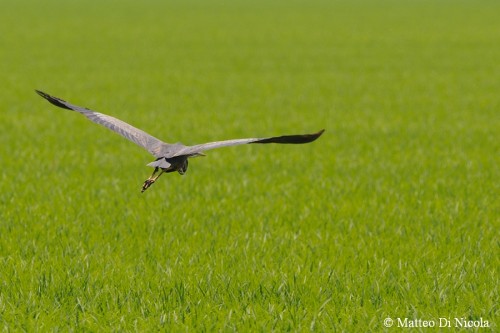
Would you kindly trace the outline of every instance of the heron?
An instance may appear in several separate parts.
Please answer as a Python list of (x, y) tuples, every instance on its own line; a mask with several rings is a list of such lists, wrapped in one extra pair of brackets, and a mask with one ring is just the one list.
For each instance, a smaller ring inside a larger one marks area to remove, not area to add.
[(286, 135), (262, 138), (251, 138), (235, 139), (211, 142), (189, 146), (178, 143), (171, 144), (164, 142), (149, 134), (123, 121), (108, 115), (93, 111), (87, 108), (74, 105), (62, 99), (50, 95), (38, 90), (34, 90), (41, 96), (54, 105), (61, 108), (75, 111), (83, 115), (93, 122), (103, 126), (119, 134), (129, 140), (144, 148), (157, 159), (146, 165), (155, 168), (150, 177), (143, 183), (141, 193), (148, 189), (153, 184), (154, 184), (163, 173), (169, 173), (177, 171), (180, 175), (184, 175), (187, 171), (189, 158), (200, 156), (205, 156), (204, 152), (213, 149), (238, 145), (249, 144), (266, 144), (270, 143), (287, 144), (301, 144), (313, 142), (323, 134), (324, 129), (312, 134), (306, 134)]

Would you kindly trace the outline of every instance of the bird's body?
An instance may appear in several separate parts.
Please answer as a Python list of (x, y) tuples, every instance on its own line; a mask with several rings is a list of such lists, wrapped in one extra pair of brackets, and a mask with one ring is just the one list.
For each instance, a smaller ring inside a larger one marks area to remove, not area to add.
[(94, 122), (112, 130), (149, 151), (156, 159), (147, 165), (155, 168), (154, 173), (143, 183), (142, 193), (153, 184), (162, 173), (177, 172), (182, 175), (187, 171), (188, 163), (188, 158), (199, 156), (204, 156), (203, 151), (224, 147), (244, 144), (257, 143), (263, 143), (299, 144), (313, 142), (322, 134), (324, 130), (318, 132), (313, 134), (291, 135), (265, 138), (257, 138), (237, 139), (211, 142), (192, 146), (187, 146), (180, 143), (171, 144), (162, 141), (139, 129), (116, 118), (78, 106), (74, 105), (63, 100), (40, 91), (36, 90), (39, 95), (46, 99), (51, 103), (62, 108), (75, 111), (80, 113)]

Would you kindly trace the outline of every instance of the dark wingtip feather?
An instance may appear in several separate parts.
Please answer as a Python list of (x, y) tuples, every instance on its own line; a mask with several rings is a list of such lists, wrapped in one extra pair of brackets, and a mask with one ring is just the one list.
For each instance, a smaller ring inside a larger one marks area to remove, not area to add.
[(253, 142), (254, 143), (269, 143), (292, 144), (301, 144), (313, 142), (321, 136), (325, 130), (323, 129), (318, 132), (311, 134), (289, 135), (274, 137), (263, 139)]
[(316, 136), (315, 137), (314, 140), (316, 140), (318, 138), (324, 133), (325, 129), (323, 129), (318, 132), (312, 135)]
[[(323, 129), (319, 131), (319, 132), (311, 134), (305, 134), (296, 136), (297, 138), (297, 142), (292, 142), (295, 143), (309, 143), (314, 141), (320, 137), (323, 133), (325, 130)], [(291, 137), (293, 137), (292, 135)]]
[(54, 105), (65, 109), (72, 110), (71, 108), (66, 105), (66, 101), (63, 100), (56, 97), (54, 97), (39, 90), (36, 90), (35, 88), (36, 93), (47, 100), (52, 104)]

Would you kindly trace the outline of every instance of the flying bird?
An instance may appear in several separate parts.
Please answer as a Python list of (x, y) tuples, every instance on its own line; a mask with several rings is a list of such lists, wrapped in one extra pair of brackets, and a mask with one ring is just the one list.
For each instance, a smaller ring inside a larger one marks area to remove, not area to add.
[(177, 172), (183, 176), (188, 169), (188, 158), (200, 156), (206, 156), (202, 153), (208, 150), (236, 145), (260, 143), (261, 144), (273, 143), (286, 144), (302, 144), (314, 141), (321, 136), (324, 130), (311, 134), (288, 135), (263, 138), (249, 138), (218, 141), (189, 146), (178, 143), (172, 144), (164, 142), (141, 130), (130, 125), (116, 118), (82, 107), (74, 105), (59, 98), (50, 95), (38, 90), (35, 90), (39, 95), (58, 107), (78, 112), (94, 122), (108, 128), (149, 151), (156, 158), (156, 160), (146, 165), (154, 168), (152, 175), (145, 181), (142, 187), (142, 193), (146, 190), (164, 173)]

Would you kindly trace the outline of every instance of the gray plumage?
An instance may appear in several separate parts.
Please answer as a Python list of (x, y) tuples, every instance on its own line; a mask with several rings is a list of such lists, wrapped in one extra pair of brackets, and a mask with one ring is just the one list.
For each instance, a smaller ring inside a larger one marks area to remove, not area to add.
[[(40, 91), (36, 90), (37, 93), (51, 103), (62, 108), (78, 112), (94, 122), (108, 128), (149, 151), (152, 155), (156, 157), (155, 161), (148, 164), (148, 166), (156, 167), (154, 173), (143, 185), (142, 191), (144, 191), (155, 182), (158, 177), (164, 172), (169, 172), (178, 171), (181, 175), (186, 172), (188, 164), (187, 160), (189, 157), (204, 156), (203, 152), (209, 150), (224, 147), (246, 144), (261, 143), (300, 144), (312, 142), (318, 138), (324, 131), (324, 130), (311, 134), (289, 135), (264, 138), (255, 138), (237, 139), (211, 142), (192, 146), (187, 146), (179, 143), (171, 144), (162, 141), (145, 132), (126, 123), (116, 118), (82, 107), (74, 105), (63, 100)], [(156, 175), (159, 170), (161, 170), (160, 174)]]

